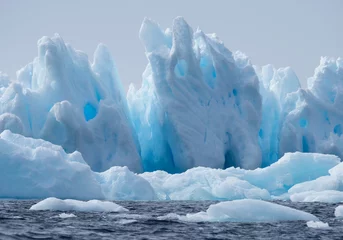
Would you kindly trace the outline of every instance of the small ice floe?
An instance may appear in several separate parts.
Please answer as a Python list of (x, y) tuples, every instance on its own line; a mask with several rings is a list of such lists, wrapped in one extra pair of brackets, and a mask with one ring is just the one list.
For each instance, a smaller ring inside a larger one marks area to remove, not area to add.
[(69, 199), (63, 200), (55, 198), (48, 198), (41, 201), (31, 207), (30, 210), (43, 210), (66, 211), (70, 211), (93, 212), (123, 212), (130, 211), (125, 208), (115, 203), (106, 201), (95, 200), (85, 201), (81, 201)]
[(210, 205), (206, 212), (200, 212), (183, 216), (173, 213), (157, 218), (160, 220), (172, 220), (176, 219), (181, 221), (200, 222), (265, 222), (288, 221), (295, 221), (299, 220), (308, 221), (320, 221), (317, 217), (309, 213), (266, 201), (249, 199), (228, 201)]
[(73, 214), (62, 213), (58, 215), (58, 217), (63, 219), (68, 218), (73, 218), (77, 217), (77, 216)]
[(306, 223), (309, 228), (322, 229), (331, 229), (331, 228), (328, 223), (326, 223), (319, 221), (309, 221)]

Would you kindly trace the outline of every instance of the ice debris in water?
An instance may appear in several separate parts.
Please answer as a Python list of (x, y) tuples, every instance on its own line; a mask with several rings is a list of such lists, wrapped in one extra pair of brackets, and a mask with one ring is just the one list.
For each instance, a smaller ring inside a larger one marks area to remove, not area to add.
[(319, 221), (317, 217), (309, 213), (273, 203), (260, 200), (246, 199), (240, 200), (228, 201), (210, 205), (206, 212), (200, 212), (183, 216), (173, 214), (162, 217), (159, 219), (177, 219), (182, 221), (201, 222), (264, 222), (287, 221), (295, 221), (299, 220), (310, 221)]
[(129, 210), (117, 204), (112, 202), (100, 201), (99, 200), (81, 201), (69, 199), (63, 200), (51, 197), (43, 200), (31, 206), (30, 210), (41, 210), (64, 211), (69, 211), (92, 212), (124, 212)]
[(331, 228), (328, 223), (326, 223), (319, 221), (309, 221), (306, 223), (309, 228), (322, 229), (329, 229)]
[(343, 218), (343, 205), (341, 205), (335, 208), (335, 212), (334, 213), (335, 217), (339, 218)]
[(62, 213), (58, 215), (58, 217), (64, 219), (68, 218), (72, 218), (77, 217), (77, 216), (71, 213), (72, 214)]

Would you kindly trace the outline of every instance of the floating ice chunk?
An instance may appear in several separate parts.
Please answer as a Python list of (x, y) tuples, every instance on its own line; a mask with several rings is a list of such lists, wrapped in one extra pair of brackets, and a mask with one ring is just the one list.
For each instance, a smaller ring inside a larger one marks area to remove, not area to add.
[(82, 199), (91, 199), (95, 198), (100, 199), (104, 198), (99, 184), (96, 180), (89, 166), (84, 161), (80, 153), (76, 152), (69, 154), (65, 153), (62, 147), (52, 144), (43, 140), (28, 138), (18, 134), (14, 134), (7, 130), (0, 134), (0, 183), (0, 196), (3, 198), (41, 198), (52, 197)]
[[(226, 221), (231, 222), (264, 222), (287, 221), (294, 221), (298, 220), (311, 221), (319, 221), (317, 217), (309, 213), (298, 210), (273, 203), (267, 202), (261, 200), (246, 199), (242, 200), (238, 200), (223, 202), (217, 204), (213, 204), (208, 208), (206, 212), (201, 212), (193, 214), (188, 214), (185, 216), (177, 216), (178, 219), (184, 221), (200, 222), (204, 221), (215, 222), (222, 222)], [(176, 217), (174, 216), (168, 216), (171, 217)]]
[(335, 208), (335, 212), (334, 213), (335, 217), (339, 218), (343, 218), (343, 205), (341, 205)]
[(306, 223), (309, 228), (322, 229), (331, 229), (331, 228), (328, 223), (326, 223), (319, 221), (309, 221)]
[(48, 198), (46, 199), (41, 201), (31, 207), (30, 210), (42, 210), (65, 211), (69, 211), (92, 212), (123, 212), (128, 211), (127, 209), (119, 205), (112, 202), (101, 201), (97, 200), (91, 200), (86, 202), (82, 201), (75, 200), (69, 199), (63, 200), (55, 198)]
[(68, 218), (72, 218), (77, 217), (77, 216), (71, 213), (72, 214), (62, 213), (58, 215), (60, 219), (61, 217), (63, 219)]
[(121, 219), (116, 222), (123, 225), (134, 223), (138, 221), (136, 220), (130, 219), (132, 220), (128, 219)]
[(95, 173), (97, 181), (99, 182), (102, 188), (104, 195), (107, 200), (156, 200), (157, 198), (154, 190), (151, 186), (149, 182), (140, 176), (132, 172), (126, 167), (113, 167), (108, 170), (104, 172), (100, 173)]
[(334, 203), (343, 202), (343, 192), (331, 190), (326, 190), (318, 192), (314, 191), (308, 191), (292, 194), (290, 197), (291, 201), (296, 202), (319, 202)]

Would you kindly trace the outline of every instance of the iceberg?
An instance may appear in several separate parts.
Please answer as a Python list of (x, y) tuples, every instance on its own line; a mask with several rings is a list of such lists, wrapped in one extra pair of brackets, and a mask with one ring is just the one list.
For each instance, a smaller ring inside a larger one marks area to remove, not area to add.
[(301, 89), (298, 78), (290, 68), (284, 68), (276, 70), (270, 65), (265, 66), (262, 68), (254, 67), (260, 79), (260, 92), (262, 96), (262, 120), (259, 138), (263, 156), (263, 165), (267, 165), (275, 161), (287, 152), (312, 152), (332, 154), (342, 157), (342, 120), (343, 112), (340, 110), (342, 105), (342, 96), (343, 62), (341, 58), (336, 59), (324, 57), (320, 60), (320, 64), (315, 70), (314, 76), (307, 80), (308, 89)]
[(43, 37), (38, 42), (38, 57), (32, 62), (17, 72), (17, 80), (10, 83), (4, 75), (0, 73), (0, 130), (8, 129), (15, 133), (30, 137), (44, 139), (54, 144), (62, 146), (66, 152), (71, 153), (77, 150), (81, 153), (84, 159), (94, 171), (104, 171), (113, 166), (126, 166), (133, 171), (138, 172), (142, 171), (139, 145), (130, 120), (126, 99), (116, 72), (114, 62), (106, 46), (101, 43), (96, 49), (92, 66), (88, 60), (87, 55), (72, 48), (69, 44), (65, 44), (63, 40), (58, 34), (51, 38)]
[(102, 201), (96, 200), (91, 200), (86, 202), (82, 201), (75, 200), (69, 199), (63, 200), (51, 197), (53, 198), (48, 198), (41, 201), (31, 206), (30, 210), (41, 210), (64, 211), (68, 211), (91, 212), (125, 212), (130, 211), (125, 208), (115, 203), (111, 202)]
[(200, 29), (194, 32), (181, 16), (174, 20), (172, 28), (163, 31), (158, 24), (148, 19), (144, 20), (140, 30), (140, 38), (144, 45), (149, 63), (143, 75), (142, 87), (137, 90), (131, 85), (127, 95), (128, 103), (134, 127), (139, 139), (143, 167), (145, 171), (163, 170), (171, 173), (182, 172), (193, 167), (201, 166), (215, 168), (242, 167), (248, 169), (253, 169), (261, 166), (261, 152), (257, 136), (261, 119), (261, 97), (259, 93), (259, 80), (249, 59), (241, 52), (231, 53), (214, 34), (204, 34)]
[(199, 29), (194, 31), (182, 17), (177, 17), (170, 29), (163, 30), (158, 24), (149, 19), (144, 19), (139, 36), (145, 48), (148, 64), (143, 74), (142, 86), (137, 89), (131, 85), (126, 98), (117, 73), (114, 61), (105, 45), (99, 43), (91, 64), (86, 54), (74, 49), (59, 36), (41, 38), (38, 42), (38, 57), (17, 72), (17, 77), (14, 82), (5, 74), (0, 72), (0, 182), (0, 197), (17, 198), (37, 198), (56, 197), (61, 198), (123, 200), (197, 200), (282, 199), (296, 201), (316, 201), (337, 202), (343, 200), (343, 163), (339, 164), (343, 153), (342, 118), (343, 90), (343, 59), (322, 58), (312, 77), (308, 79), (308, 89), (302, 89), (294, 71), (289, 67), (276, 69), (271, 65), (260, 67), (253, 65), (244, 53), (229, 51), (215, 34), (205, 34)]
[(317, 217), (309, 213), (281, 205), (260, 200), (246, 199), (241, 200), (236, 200), (232, 201), (222, 202), (215, 204), (210, 205), (206, 212), (200, 212), (192, 214), (188, 214), (184, 216), (174, 215), (169, 215), (169, 218), (176, 218), (182, 221), (199, 222), (267, 222), (290, 221), (296, 221), (300, 220), (305, 221), (320, 221)]

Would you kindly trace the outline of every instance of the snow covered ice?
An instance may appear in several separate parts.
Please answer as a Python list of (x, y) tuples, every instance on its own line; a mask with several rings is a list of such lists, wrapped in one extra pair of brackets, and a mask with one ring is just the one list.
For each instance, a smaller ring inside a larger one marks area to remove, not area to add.
[(65, 211), (69, 211), (92, 212), (127, 212), (127, 209), (119, 205), (112, 202), (101, 201), (97, 200), (91, 200), (86, 202), (82, 201), (75, 200), (69, 199), (63, 200), (55, 198), (48, 198), (39, 202), (31, 207), (30, 210), (42, 210)]

